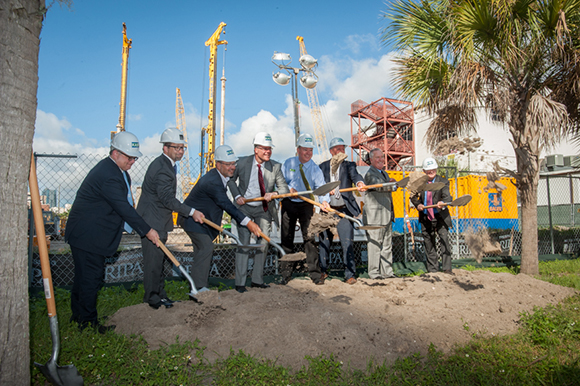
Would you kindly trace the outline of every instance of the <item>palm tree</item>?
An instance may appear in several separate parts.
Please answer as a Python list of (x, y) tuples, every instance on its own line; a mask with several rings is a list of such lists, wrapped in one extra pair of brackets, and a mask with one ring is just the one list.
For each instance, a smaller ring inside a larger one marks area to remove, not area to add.
[(580, 26), (580, 0), (424, 0), (420, 2), (409, 0), (400, 0), (390, 5), (384, 16), (390, 23), (383, 29), (383, 43), (394, 43), (401, 55), (396, 60), (396, 86), (403, 97), (414, 100), (417, 105), (435, 117), (427, 131), (427, 144), (432, 150), (441, 138), (466, 135), (476, 130), (476, 110), (481, 109), (502, 121), (511, 135), (510, 141), (514, 149), (517, 162), (517, 171), (501, 170), (515, 179), (521, 201), (522, 225), (522, 250), (521, 273), (538, 274), (537, 197), (541, 148), (552, 146), (578, 126), (580, 94), (579, 38)]

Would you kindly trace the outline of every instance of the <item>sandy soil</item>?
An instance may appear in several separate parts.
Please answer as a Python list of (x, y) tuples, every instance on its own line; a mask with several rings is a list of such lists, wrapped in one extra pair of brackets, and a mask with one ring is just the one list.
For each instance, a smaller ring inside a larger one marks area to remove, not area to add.
[(306, 364), (305, 355), (334, 354), (337, 359), (354, 368), (364, 369), (369, 361), (392, 363), (396, 358), (419, 352), (425, 354), (431, 342), (439, 349), (448, 352), (454, 344), (466, 343), (475, 331), (497, 336), (517, 331), (520, 312), (557, 302), (574, 294), (575, 290), (550, 284), (522, 274), (516, 276), (479, 271), (454, 270), (455, 276), (439, 273), (409, 278), (398, 278), (382, 280), (360, 279), (353, 285), (348, 285), (339, 279), (327, 280), (324, 286), (316, 286), (310, 280), (294, 279), (284, 286), (274, 284), (268, 289), (252, 289), (243, 294), (230, 290), (221, 292), (213, 291), (200, 294), (201, 305), (191, 301), (176, 303), (173, 308), (154, 310), (144, 303), (119, 310), (108, 323), (117, 325), (116, 332), (120, 334), (141, 334), (154, 350), (162, 345), (174, 343), (177, 337), (182, 341), (199, 339), (206, 348), (206, 357), (211, 359), (228, 357), (231, 349), (274, 361), (278, 364), (291, 367), (295, 370)]

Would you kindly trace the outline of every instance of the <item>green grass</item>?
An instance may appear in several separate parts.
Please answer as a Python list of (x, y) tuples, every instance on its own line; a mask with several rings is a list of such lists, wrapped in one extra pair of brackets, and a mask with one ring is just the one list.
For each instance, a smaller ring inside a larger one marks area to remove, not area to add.
[[(231, 351), (228, 357), (212, 362), (208, 361), (199, 342), (175, 343), (156, 350), (149, 350), (145, 341), (137, 336), (128, 337), (110, 332), (103, 336), (90, 331), (79, 332), (75, 325), (68, 323), (70, 316), (70, 295), (68, 291), (56, 289), (56, 299), (59, 312), (61, 347), (58, 365), (74, 364), (84, 379), (86, 385), (358, 385), (580, 385), (580, 295), (576, 295), (556, 305), (521, 313), (521, 329), (515, 334), (501, 337), (475, 334), (471, 342), (445, 355), (432, 345), (425, 358), (418, 354), (400, 358), (392, 365), (370, 362), (364, 371), (352, 369), (335, 359), (332, 354), (306, 358), (308, 365), (298, 369), (285, 368), (273, 362), (253, 357), (241, 351)], [(41, 363), (48, 361), (52, 347), (44, 297), (30, 297), (31, 359)], [(99, 295), (99, 315), (111, 315), (121, 308), (142, 302), (143, 285), (136, 285), (128, 289), (122, 286), (104, 288)], [(580, 259), (540, 263), (540, 279), (580, 290)], [(171, 298), (186, 300), (187, 282), (169, 280), (165, 286)], [(45, 377), (32, 365), (32, 384), (45, 385)], [(494, 272), (518, 273), (519, 267), (507, 268), (485, 268)]]

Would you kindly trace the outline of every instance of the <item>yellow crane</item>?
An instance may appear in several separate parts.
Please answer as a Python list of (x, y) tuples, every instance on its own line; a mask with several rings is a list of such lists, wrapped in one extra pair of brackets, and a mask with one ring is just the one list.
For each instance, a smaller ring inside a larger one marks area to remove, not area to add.
[[(216, 93), (217, 73), (216, 68), (217, 46), (224, 44), (228, 45), (226, 40), (219, 40), (222, 33), (225, 33), (224, 28), (227, 23), (221, 22), (217, 29), (205, 43), (205, 45), (210, 47), (209, 84), (209, 105), (208, 122), (207, 127), (202, 129), (201, 148), (201, 167), (200, 176), (214, 167), (215, 135), (215, 130), (216, 114), (215, 107)], [(207, 152), (204, 152), (205, 148), (204, 138), (207, 134)]]
[[(319, 153), (323, 160), (330, 157), (330, 153), (328, 147), (325, 130), (323, 123), (321, 111), (317, 92), (315, 88), (306, 88), (313, 124), (317, 144)], [(300, 56), (302, 57), (307, 54), (303, 37), (297, 36), (300, 47)], [(314, 77), (313, 71), (309, 70), (308, 73)]]
[(188, 149), (188, 143), (186, 123), (184, 109), (180, 89), (176, 87), (176, 123), (177, 129), (181, 131), (183, 135), (186, 147), (184, 153), (183, 157), (180, 163), (181, 191), (182, 189), (182, 199), (185, 199), (189, 191), (190, 187), (191, 178), (190, 169), (190, 161)]
[(126, 29), (126, 25), (127, 24), (123, 23), (123, 41), (122, 64), (122, 71), (121, 92), (120, 109), (119, 122), (117, 126), (117, 132), (125, 130), (126, 105), (127, 87), (128, 61), (129, 55), (129, 51), (131, 48), (132, 43), (132, 39), (127, 39)]

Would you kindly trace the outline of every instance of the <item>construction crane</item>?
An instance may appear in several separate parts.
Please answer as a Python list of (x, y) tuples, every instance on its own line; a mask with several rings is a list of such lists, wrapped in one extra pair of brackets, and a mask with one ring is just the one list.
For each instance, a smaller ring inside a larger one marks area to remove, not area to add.
[(117, 132), (125, 131), (126, 104), (127, 88), (128, 61), (129, 55), (129, 51), (131, 48), (132, 43), (132, 39), (127, 39), (126, 29), (126, 25), (127, 24), (123, 23), (123, 40), (122, 63), (122, 72), (121, 89), (120, 110), (119, 121), (117, 127)]
[[(210, 47), (209, 84), (209, 105), (208, 122), (207, 127), (202, 129), (201, 138), (201, 165), (200, 176), (214, 167), (215, 133), (216, 112), (215, 109), (217, 73), (216, 68), (217, 46), (224, 44), (228, 45), (226, 40), (219, 40), (222, 33), (226, 33), (223, 30), (227, 23), (221, 22), (217, 29), (205, 43), (205, 45)], [(207, 150), (205, 153), (205, 137), (207, 134)]]
[(190, 161), (188, 149), (188, 142), (186, 124), (184, 109), (180, 89), (176, 87), (176, 123), (177, 129), (181, 131), (183, 135), (185, 143), (185, 149), (183, 157), (180, 163), (180, 174), (182, 195), (182, 199), (185, 199), (190, 189), (191, 176), (190, 171)]
[[(312, 118), (318, 151), (323, 160), (330, 157), (330, 154), (326, 138), (318, 96), (316, 88), (306, 88), (307, 95)], [(303, 37), (297, 36), (297, 40), (299, 41), (301, 58), (305, 55), (307, 55)], [(314, 77), (313, 71), (308, 69), (307, 73)]]

